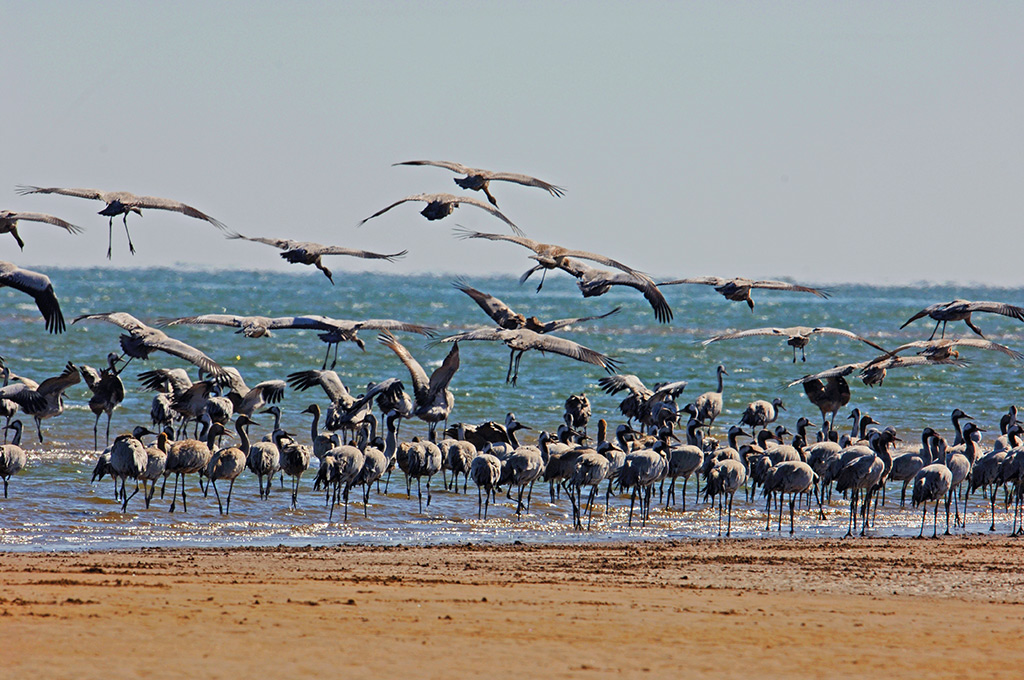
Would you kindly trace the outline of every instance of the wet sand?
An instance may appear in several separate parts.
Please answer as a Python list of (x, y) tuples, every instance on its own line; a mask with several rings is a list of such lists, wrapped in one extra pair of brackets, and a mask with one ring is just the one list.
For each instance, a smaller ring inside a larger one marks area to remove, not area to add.
[(1024, 542), (1004, 537), (974, 536), (931, 540), (886, 539), (830, 540), (723, 540), (587, 545), (478, 545), (423, 547), (160, 549), (78, 553), (0, 553), (0, 648), (4, 649), (0, 677), (96, 678), (145, 677), (260, 677), (431, 678), (473, 677), (508, 678), (696, 677), (831, 678), (898, 677), (1021, 677), (1024, 660)]

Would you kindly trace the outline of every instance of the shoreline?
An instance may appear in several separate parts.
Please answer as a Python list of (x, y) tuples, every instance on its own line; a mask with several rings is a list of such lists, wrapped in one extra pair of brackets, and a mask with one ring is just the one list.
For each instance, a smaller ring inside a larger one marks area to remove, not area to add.
[[(699, 539), (588, 544), (472, 544), (421, 546), (162, 548), (36, 553), (0, 552), (0, 640), (8, 651), (4, 672), (24, 678), (31, 672), (50, 677), (179, 677), (185, 675), (236, 677), (239, 669), (303, 676), (342, 672), (347, 677), (392, 677), (401, 673), (417, 677), (520, 676), (527, 667), (546, 677), (616, 677), (685, 675), (699, 677), (862, 677), (866, 675), (955, 677), (968, 667), (987, 677), (1018, 677), (1024, 649), (1012, 643), (1019, 634), (1024, 602), (1023, 542), (1004, 536), (957, 536), (944, 539)], [(110, 650), (110, 640), (131, 653)], [(170, 638), (190, 641), (178, 649)]]

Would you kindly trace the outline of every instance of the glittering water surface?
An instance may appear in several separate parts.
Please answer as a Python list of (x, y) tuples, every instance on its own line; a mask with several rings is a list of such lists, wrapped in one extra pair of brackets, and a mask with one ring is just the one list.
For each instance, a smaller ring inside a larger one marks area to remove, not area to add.
[[(43, 422), (44, 443), (38, 443), (31, 419), (26, 422), (27, 468), (11, 481), (10, 497), (0, 501), (0, 543), (10, 549), (70, 549), (144, 546), (367, 543), (435, 543), (477, 541), (603, 541), (636, 538), (717, 536), (718, 509), (694, 502), (695, 480), (687, 488), (686, 510), (657, 503), (646, 528), (628, 525), (629, 496), (613, 496), (605, 513), (603, 488), (590, 532), (572, 532), (570, 503), (564, 498), (551, 502), (546, 484), (535, 486), (530, 511), (517, 521), (514, 502), (500, 495), (487, 520), (478, 520), (475, 488), (465, 495), (444, 491), (435, 478), (430, 506), (419, 513), (415, 485), (408, 499), (401, 472), (394, 473), (387, 496), (372, 492), (366, 518), (360, 501), (351, 504), (347, 523), (338, 508), (330, 522), (323, 495), (311, 490), (313, 470), (302, 479), (298, 511), (289, 509), (289, 494), (276, 483), (269, 501), (259, 501), (255, 478), (246, 471), (235, 485), (230, 515), (220, 516), (213, 494), (204, 498), (193, 478), (188, 481), (188, 512), (167, 513), (170, 495), (144, 510), (141, 494), (130, 501), (128, 514), (120, 513), (109, 480), (89, 483), (96, 456), (84, 382), (69, 391), (64, 415)], [(671, 325), (658, 325), (645, 301), (631, 289), (584, 301), (568, 279), (551, 275), (539, 294), (509, 278), (473, 279), (470, 284), (499, 296), (519, 311), (545, 319), (601, 313), (622, 304), (622, 313), (562, 334), (623, 361), (621, 372), (636, 374), (649, 385), (678, 378), (691, 381), (681, 401), (715, 387), (715, 365), (727, 365), (723, 426), (736, 422), (748, 401), (782, 396), (789, 407), (782, 420), (791, 428), (799, 415), (820, 420), (799, 387), (784, 389), (784, 383), (810, 372), (874, 356), (871, 348), (839, 338), (813, 338), (806, 364), (792, 362), (792, 351), (781, 339), (755, 338), (700, 345), (698, 341), (725, 331), (763, 326), (828, 325), (852, 329), (887, 347), (927, 337), (934, 325), (922, 319), (900, 332), (899, 325), (925, 305), (958, 297), (1024, 303), (1020, 289), (834, 286), (832, 299), (755, 290), (755, 311), (697, 285), (664, 289), (676, 315)], [(394, 318), (433, 325), (445, 333), (484, 323), (483, 313), (444, 276), (337, 275), (333, 288), (321, 275), (207, 271), (76, 269), (49, 271), (68, 321), (81, 313), (128, 311), (143, 320), (204, 313), (281, 315), (320, 314), (341, 318)], [(504, 384), (509, 352), (499, 344), (478, 342), (461, 345), (461, 366), (452, 384), (456, 405), (451, 421), (501, 420), (509, 410), (536, 432), (557, 427), (566, 395), (586, 390), (596, 414), (617, 425), (619, 398), (601, 394), (596, 385), (601, 370), (556, 356), (529, 353), (523, 358), (518, 388)], [(1000, 354), (967, 350), (970, 365), (961, 369), (939, 367), (891, 372), (883, 387), (870, 388), (853, 381), (850, 407), (861, 407), (882, 423), (894, 425), (910, 444), (927, 424), (950, 435), (949, 413), (959, 405), (992, 433), (1009, 404), (1019, 401), (1021, 366)], [(14, 372), (39, 380), (59, 373), (67, 360), (99, 367), (117, 344), (119, 328), (102, 322), (78, 323), (61, 336), (48, 336), (29, 297), (0, 288), (0, 351)], [(277, 331), (272, 338), (247, 339), (226, 328), (178, 327), (171, 334), (202, 349), (223, 365), (236, 365), (250, 384), (322, 365), (325, 346), (309, 331)], [(371, 381), (397, 375), (410, 387), (408, 373), (393, 354), (364, 331), (365, 353), (350, 343), (340, 348), (337, 372), (354, 393)], [(129, 394), (113, 416), (112, 435), (147, 422), (152, 394), (140, 390), (135, 374), (149, 368), (184, 365), (171, 356), (156, 354), (147, 362), (134, 361), (124, 373)], [(899, 485), (892, 483), (871, 534), (917, 535), (921, 514), (898, 507)], [(806, 507), (797, 511), (797, 535), (838, 536), (845, 534), (847, 505), (837, 495), (824, 522)], [(736, 497), (733, 535), (764, 536), (764, 501)], [(284, 428), (308, 434), (310, 417), (299, 412), (313, 401), (327, 405), (322, 391), (286, 392)], [(1024, 350), (1024, 325), (993, 314), (974, 318), (990, 339)], [(400, 339), (430, 372), (439, 365), (449, 347), (427, 347), (423, 338), (405, 333)], [(968, 531), (988, 530), (988, 506), (979, 497), (971, 498)], [(426, 425), (414, 420), (403, 425), (402, 437), (425, 434)], [(251, 433), (261, 436), (273, 422), (263, 415)], [(997, 530), (1008, 531), (1009, 518), (997, 507)], [(947, 336), (965, 332), (960, 322), (949, 327)]]

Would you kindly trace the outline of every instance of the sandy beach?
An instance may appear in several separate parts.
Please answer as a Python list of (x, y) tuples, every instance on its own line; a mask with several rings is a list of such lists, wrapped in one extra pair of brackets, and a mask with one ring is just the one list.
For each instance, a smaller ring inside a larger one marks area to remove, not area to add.
[(937, 540), (725, 540), (570, 546), (534, 545), (195, 549), (158, 549), (102, 552), (6, 553), (1, 556), (0, 643), (5, 651), (0, 677), (247, 677), (419, 677), (738, 677), (1019, 677), (1024, 659), (1024, 574), (1020, 568), (1023, 543), (1004, 537), (971, 536)]

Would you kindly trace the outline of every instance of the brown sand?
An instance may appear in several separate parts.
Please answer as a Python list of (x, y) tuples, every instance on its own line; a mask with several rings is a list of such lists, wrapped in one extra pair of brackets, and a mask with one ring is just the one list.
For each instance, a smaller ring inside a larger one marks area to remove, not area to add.
[(0, 677), (93, 678), (139, 677), (280, 678), (319, 677), (366, 678), (486, 677), (491, 678), (711, 677), (775, 678), (954, 677), (1024, 677), (1024, 542), (1005, 537), (974, 537), (933, 540), (741, 540), (570, 546), (349, 547), (293, 549), (162, 549), (104, 552), (35, 554), (0, 553)]

